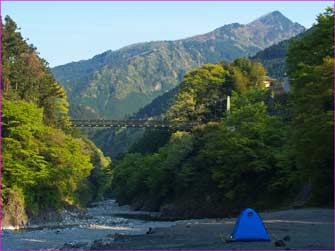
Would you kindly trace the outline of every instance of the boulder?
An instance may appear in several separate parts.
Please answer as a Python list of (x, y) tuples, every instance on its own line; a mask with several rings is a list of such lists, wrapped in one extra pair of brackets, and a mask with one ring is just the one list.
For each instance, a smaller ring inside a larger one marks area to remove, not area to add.
[(110, 249), (109, 247), (113, 244), (114, 238), (104, 238), (100, 239), (94, 240), (93, 244), (91, 245), (90, 250), (106, 250)]
[(64, 250), (69, 249), (88, 249), (89, 245), (89, 242), (83, 242), (72, 241), (68, 242), (64, 244), (62, 249)]
[(275, 242), (275, 246), (278, 247), (282, 247), (286, 246), (285, 242), (283, 240), (279, 240)]

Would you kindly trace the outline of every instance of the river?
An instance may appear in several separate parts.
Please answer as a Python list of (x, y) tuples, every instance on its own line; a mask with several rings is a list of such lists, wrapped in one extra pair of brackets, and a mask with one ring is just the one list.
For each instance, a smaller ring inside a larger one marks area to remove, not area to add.
[(79, 214), (71, 212), (65, 212), (63, 220), (59, 222), (52, 222), (42, 225), (31, 225), (24, 229), (14, 231), (12, 230), (4, 230), (2, 234), (2, 246), (4, 250), (33, 249), (88, 249), (95, 240), (101, 239), (112, 240), (116, 234), (124, 234), (131, 235), (144, 234), (152, 228), (160, 228), (169, 227), (181, 223), (185, 223), (193, 221), (166, 221), (148, 220), (148, 218), (157, 216), (156, 213), (130, 210), (128, 206), (120, 206), (113, 200), (107, 200), (95, 204), (86, 210), (85, 214)]

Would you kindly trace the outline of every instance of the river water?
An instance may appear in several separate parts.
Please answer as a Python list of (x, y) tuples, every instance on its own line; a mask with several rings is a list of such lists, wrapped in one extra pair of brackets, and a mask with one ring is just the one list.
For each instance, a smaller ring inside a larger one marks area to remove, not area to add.
[(70, 212), (65, 212), (63, 220), (59, 222), (52, 222), (42, 225), (31, 225), (25, 229), (13, 231), (14, 230), (4, 230), (2, 234), (2, 250), (35, 249), (89, 249), (94, 240), (106, 238), (111, 240), (115, 234), (125, 234), (129, 235), (144, 234), (151, 228), (164, 227), (169, 227), (179, 223), (185, 223), (193, 221), (164, 221), (148, 220), (148, 218), (156, 216), (154, 213), (139, 211), (131, 211), (128, 206), (120, 206), (113, 200), (108, 200), (93, 204), (84, 214), (78, 214)]

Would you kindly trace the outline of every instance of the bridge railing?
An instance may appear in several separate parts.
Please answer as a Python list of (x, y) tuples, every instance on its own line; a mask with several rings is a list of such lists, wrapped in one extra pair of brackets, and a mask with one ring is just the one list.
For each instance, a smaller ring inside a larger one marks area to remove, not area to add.
[[(225, 108), (228, 113), (230, 109), (230, 97), (228, 96), (212, 102), (206, 104), (206, 106), (211, 112), (211, 117), (206, 117), (201, 119), (201, 121), (195, 121), (192, 119), (189, 121), (172, 121), (167, 119), (163, 117), (159, 118), (155, 118), (135, 119), (115, 119), (111, 120), (107, 119), (76, 120), (71, 120), (73, 127), (86, 128), (125, 128), (148, 128), (180, 130), (190, 130), (199, 124), (203, 124), (212, 121), (220, 121)], [(227, 103), (226, 107), (224, 104), (225, 100)]]
[(127, 120), (71, 120), (73, 127), (84, 128), (122, 128), (124, 127), (129, 128), (147, 128), (166, 129), (189, 130), (193, 128), (197, 124), (194, 122), (177, 122), (165, 120), (143, 119), (131, 119)]

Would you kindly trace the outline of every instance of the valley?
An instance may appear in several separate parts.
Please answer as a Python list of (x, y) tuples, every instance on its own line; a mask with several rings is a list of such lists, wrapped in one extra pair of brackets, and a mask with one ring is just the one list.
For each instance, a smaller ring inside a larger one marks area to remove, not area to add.
[[(3, 20), (2, 101), (2, 245), (5, 250), (34, 249), (38, 250), (55, 249), (67, 250), (150, 249), (333, 249), (334, 157), (334, 70), (334, 9), (329, 7), (317, 16), (314, 25), (308, 29), (286, 17), (279, 11), (270, 12), (247, 24), (231, 23), (204, 34), (173, 41), (156, 41), (133, 44), (114, 51), (106, 51), (89, 59), (50, 68), (34, 46), (24, 38), (14, 20), (8, 15)], [(226, 237), (230, 235), (241, 211), (250, 207), (258, 211), (270, 236), (270, 242), (226, 242)]]

